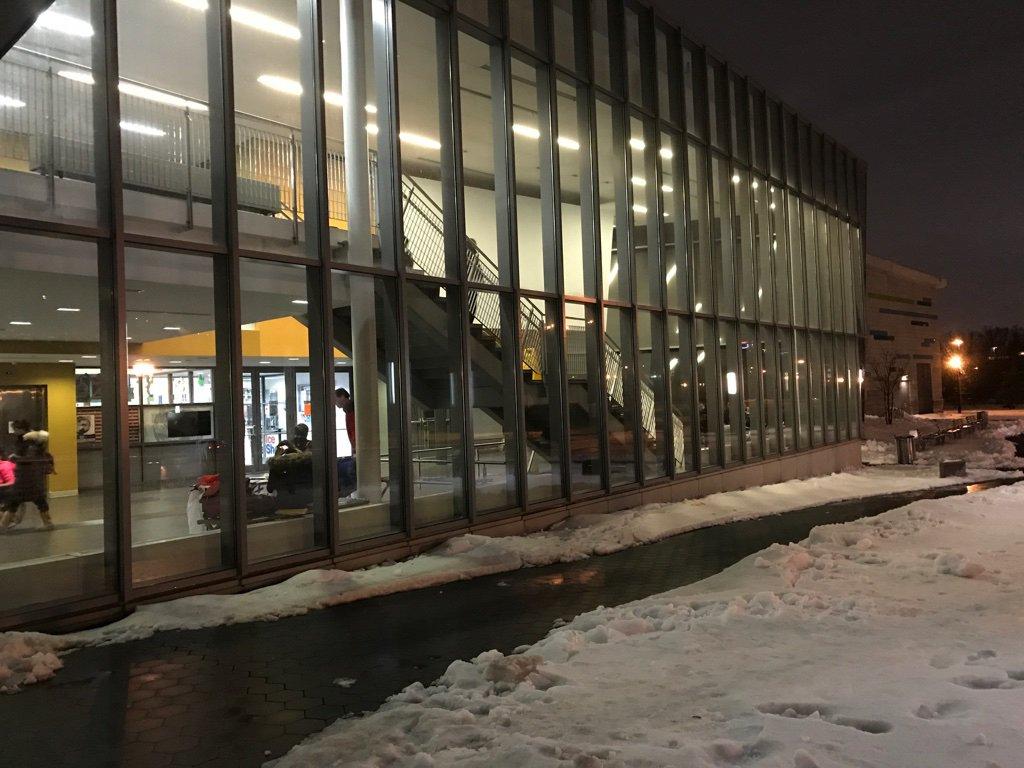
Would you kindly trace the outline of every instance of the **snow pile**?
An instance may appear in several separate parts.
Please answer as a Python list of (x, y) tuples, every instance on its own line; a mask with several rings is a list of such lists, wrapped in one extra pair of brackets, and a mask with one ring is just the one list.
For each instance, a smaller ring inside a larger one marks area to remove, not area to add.
[(836, 768), (842, 766), (1018, 767), (1024, 744), (1019, 720), (1024, 709), (1024, 650), (1020, 642), (1020, 609), (1024, 579), (1024, 539), (1020, 529), (1024, 486), (1016, 485), (965, 496), (916, 503), (871, 519), (816, 528), (800, 545), (774, 546), (703, 582), (621, 606), (588, 612), (507, 656), (492, 650), (469, 661), (455, 661), (433, 685), (413, 684), (366, 717), (341, 720), (275, 762), (275, 767), (512, 768), (647, 766)]
[[(607, 554), (695, 529), (786, 512), (838, 501), (957, 484), (911, 468), (907, 471), (865, 470), (717, 494), (676, 503), (653, 504), (623, 512), (575, 516), (553, 529), (529, 535), (494, 538), (471, 533), (453, 538), (431, 551), (397, 563), (355, 571), (316, 569), (302, 572), (281, 583), (240, 594), (205, 594), (141, 606), (127, 618), (96, 629), (63, 636), (33, 635), (32, 646), (22, 644), (27, 633), (0, 634), (0, 659), (5, 654), (28, 660), (31, 647), (57, 653), (78, 647), (125, 642), (145, 638), (159, 631), (204, 628), (257, 621), (271, 621), (353, 601), (529, 567), (579, 560), (594, 555)], [(33, 682), (38, 676), (15, 671), (0, 671), (0, 683), (15, 691), (20, 684)], [(974, 473), (977, 480), (1003, 476), (997, 472)]]
[[(1016, 446), (1007, 438), (1024, 433), (1024, 420), (992, 422), (989, 428), (958, 440), (949, 439), (946, 443), (917, 452), (915, 463), (922, 466), (937, 466), (941, 460), (964, 459), (969, 469), (990, 469), (1011, 470), (1017, 468), (1024, 469), (1024, 458), (1016, 456)], [(862, 441), (861, 452), (863, 463), (874, 466), (893, 465), (897, 459), (894, 439), (875, 439), (870, 437)], [(919, 429), (920, 434), (936, 431), (934, 428)], [(895, 434), (907, 434), (908, 429), (902, 426)], [(914, 422), (937, 423), (923, 419), (915, 419)], [(871, 434), (873, 430), (865, 429), (866, 434)]]
[(0, 634), (0, 693), (13, 693), (18, 691), (22, 685), (28, 685), (52, 678), (63, 665), (57, 653), (66, 648), (67, 644), (52, 636), (36, 633), (9, 632)]

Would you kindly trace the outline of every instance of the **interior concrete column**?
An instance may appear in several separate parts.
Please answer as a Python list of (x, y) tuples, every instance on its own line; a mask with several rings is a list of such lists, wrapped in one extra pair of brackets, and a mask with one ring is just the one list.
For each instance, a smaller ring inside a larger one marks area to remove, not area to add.
[[(372, 234), (373, 216), (370, 203), (369, 155), (367, 144), (367, 92), (365, 76), (367, 57), (365, 30), (367, 0), (341, 0), (340, 38), (341, 48), (344, 144), (348, 233), (348, 262), (369, 267), (373, 262)], [(351, 311), (353, 372), (352, 381), (356, 427), (356, 445), (355, 449), (358, 495), (370, 501), (380, 501), (381, 485), (379, 383), (374, 278), (352, 274), (349, 278)]]

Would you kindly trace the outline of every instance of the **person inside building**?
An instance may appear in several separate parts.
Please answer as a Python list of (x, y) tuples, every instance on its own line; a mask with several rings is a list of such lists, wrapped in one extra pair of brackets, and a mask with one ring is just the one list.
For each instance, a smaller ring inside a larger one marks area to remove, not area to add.
[(282, 441), (277, 447), (275, 451), (275, 457), (290, 453), (298, 452), (307, 453), (312, 452), (312, 444), (308, 437), (310, 431), (308, 425), (301, 423), (297, 423), (293, 429), (292, 439)]
[(344, 388), (339, 388), (335, 390), (336, 404), (338, 408), (342, 409), (345, 415), (345, 428), (351, 447), (352, 454), (354, 455), (356, 443), (356, 433), (354, 403), (353, 399), (349, 391)]
[(45, 528), (52, 529), (53, 525), (49, 510), (47, 495), (47, 477), (55, 472), (53, 457), (48, 450), (49, 434), (43, 430), (34, 430), (21, 435), (19, 447), (14, 457), (15, 471), (14, 483), (0, 517), (0, 530), (7, 530), (20, 524), (23, 520), (25, 505), (31, 503), (35, 505)]

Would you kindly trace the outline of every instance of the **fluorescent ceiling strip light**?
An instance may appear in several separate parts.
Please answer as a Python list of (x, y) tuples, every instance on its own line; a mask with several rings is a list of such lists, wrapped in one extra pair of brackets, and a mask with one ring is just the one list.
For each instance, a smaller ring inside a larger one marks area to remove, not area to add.
[(441, 150), (441, 143), (435, 139), (408, 132), (402, 132), (398, 135), (401, 141), (410, 145), (433, 150)]
[(264, 86), (289, 95), (298, 96), (302, 95), (303, 89), (300, 83), (289, 78), (270, 74), (262, 74), (257, 78), (257, 82)]
[(661, 188), (662, 192), (667, 193), (671, 193), (674, 191), (673, 187), (667, 184), (663, 184)]
[(646, 148), (646, 143), (642, 139), (633, 137), (629, 139), (629, 144), (633, 149), (638, 150), (642, 150)]
[(156, 127), (140, 123), (129, 121), (120, 121), (120, 127), (123, 131), (153, 137), (161, 137), (166, 135), (165, 131)]
[(26, 106), (25, 102), (19, 99), (12, 97), (0, 94), (0, 107), (17, 108), (22, 108)]
[(120, 93), (153, 102), (183, 109), (188, 108), (196, 111), (207, 112), (209, 106), (150, 88), (132, 83), (121, 81), (118, 86)]
[(93, 27), (87, 22), (64, 13), (48, 10), (37, 16), (35, 26), (46, 30), (64, 33), (72, 36), (85, 38), (90, 37), (94, 34)]
[(557, 139), (557, 143), (560, 147), (577, 152), (580, 148), (580, 144), (574, 139), (567, 137), (559, 136)]
[(646, 187), (646, 180), (641, 177), (635, 176), (631, 178), (631, 182), (634, 186), (641, 187)]
[(516, 123), (514, 123), (512, 127), (513, 134), (514, 133), (525, 138), (537, 140), (540, 138), (541, 134), (539, 130), (534, 127)]
[(632, 208), (633, 211), (638, 214), (645, 214), (649, 211), (645, 206), (638, 204), (634, 204)]
[(74, 307), (58, 307), (56, 311), (61, 312), (81, 312), (80, 308)]
[(29, 321), (14, 320), (9, 322), (10, 325), (15, 326), (30, 326), (33, 324)]
[(366, 130), (368, 134), (372, 135), (376, 135), (379, 133), (379, 129), (377, 125), (369, 122), (366, 126)]
[(74, 81), (90, 85), (94, 85), (94, 80), (92, 76), (89, 72), (78, 70), (59, 70), (56, 74), (60, 77)]
[[(301, 38), (300, 30), (296, 26), (255, 10), (233, 4), (230, 11), (232, 21), (259, 31), (296, 41)], [(208, 10), (208, 0), (173, 0), (179, 4), (194, 10), (204, 11)]]
[(669, 147), (664, 147), (659, 150), (660, 156), (665, 159), (670, 159), (674, 156), (672, 151)]

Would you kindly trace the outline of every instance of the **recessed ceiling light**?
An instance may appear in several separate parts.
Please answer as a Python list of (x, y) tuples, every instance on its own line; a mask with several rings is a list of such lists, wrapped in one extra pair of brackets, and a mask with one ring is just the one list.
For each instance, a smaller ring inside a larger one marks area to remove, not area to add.
[(94, 85), (94, 78), (90, 73), (80, 70), (72, 70), (62, 69), (57, 72), (57, 76), (70, 80), (90, 85)]
[(178, 364), (182, 363), (182, 360), (170, 360), (169, 362), (172, 364)]
[(135, 133), (147, 136), (160, 137), (167, 135), (165, 131), (156, 127), (140, 123), (129, 121), (120, 121), (120, 127), (124, 132)]
[(635, 186), (642, 187), (646, 186), (646, 180), (641, 177), (635, 176), (631, 178), (631, 183)]
[(259, 361), (261, 365), (269, 365), (271, 361), (270, 361), (262, 360), (264, 361)]
[(26, 106), (25, 102), (19, 99), (12, 97), (0, 94), (0, 107), (15, 108), (22, 108)]
[(645, 206), (639, 204), (635, 204), (632, 209), (635, 213), (642, 214), (646, 214), (648, 210)]
[(59, 362), (57, 363), (70, 364), (74, 362), (75, 361), (68, 359), (62, 359), (57, 361)]
[(83, 359), (97, 359), (99, 355), (81, 355), (82, 360)]
[(741, 179), (739, 175), (740, 174), (733, 174), (731, 178), (732, 184), (736, 184), (740, 183)]
[(294, 299), (291, 303), (299, 305), (306, 305), (309, 303), (308, 300), (300, 299)]
[(60, 32), (77, 37), (91, 37), (94, 33), (93, 27), (87, 22), (64, 13), (48, 10), (40, 14), (36, 20), (35, 26), (45, 30)]
[(297, 357), (291, 357), (287, 359), (290, 361), (297, 361), (300, 359)]
[(369, 122), (366, 126), (366, 130), (368, 134), (373, 135), (377, 135), (379, 131), (378, 125)]
[(10, 325), (15, 326), (31, 326), (32, 322), (30, 321), (14, 320), (9, 322)]
[(672, 193), (674, 190), (672, 186), (667, 184), (663, 184), (661, 188), (662, 192), (667, 193)]
[(81, 312), (80, 308), (74, 307), (58, 307), (56, 311), (61, 312)]
[(164, 326), (162, 330), (169, 331), (178, 331), (182, 330), (181, 327), (177, 326)]
[(402, 132), (398, 135), (401, 141), (414, 146), (432, 150), (440, 150), (442, 146), (440, 142), (435, 139), (408, 132)]
[(372, 104), (365, 104), (365, 111), (370, 114), (377, 114), (377, 107)]
[(662, 147), (659, 151), (660, 157), (667, 159), (671, 159), (673, 156), (673, 152), (670, 148), (666, 147)]
[(629, 144), (633, 149), (637, 150), (641, 150), (645, 149), (646, 145), (643, 139), (638, 138), (634, 137), (629, 139)]
[(557, 144), (563, 148), (574, 151), (578, 151), (580, 148), (579, 142), (569, 137), (559, 136), (557, 139)]

